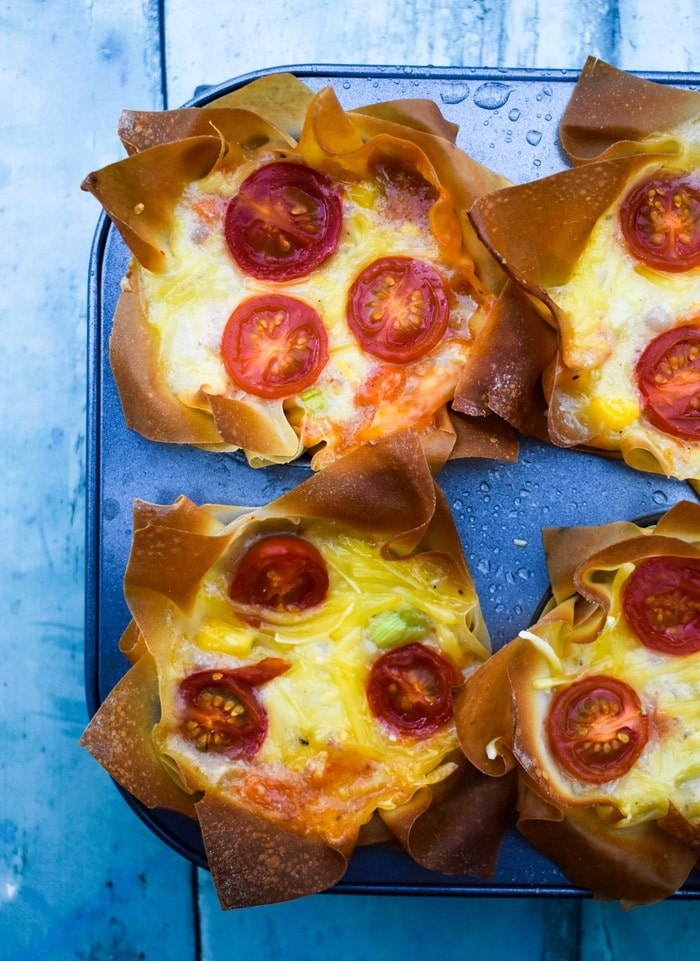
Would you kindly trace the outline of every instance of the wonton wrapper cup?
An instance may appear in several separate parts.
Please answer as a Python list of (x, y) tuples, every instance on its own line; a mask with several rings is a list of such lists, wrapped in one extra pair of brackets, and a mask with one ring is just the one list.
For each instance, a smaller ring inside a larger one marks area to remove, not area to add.
[[(607, 456), (622, 457), (631, 467), (697, 482), (695, 466), (682, 452), (685, 441), (663, 435), (642, 417), (616, 435), (611, 428), (605, 436), (597, 430), (595, 418), (588, 420), (570, 413), (573, 384), (581, 376), (596, 375), (595, 361), (580, 367), (582, 348), (570, 353), (580, 324), (594, 320), (600, 308), (591, 308), (591, 317), (568, 317), (558, 304), (557, 290), (571, 280), (599, 219), (621, 199), (645, 171), (697, 169), (699, 149), (688, 142), (682, 125), (700, 122), (700, 94), (637, 78), (589, 57), (559, 126), (561, 142), (576, 166), (530, 183), (502, 189), (476, 201), (469, 214), (477, 233), (509, 276), (539, 305), (541, 321), (559, 336), (550, 357), (540, 368), (542, 386), (547, 400), (547, 438), (558, 446), (579, 448)], [(594, 339), (589, 354), (601, 348)], [(590, 297), (604, 297), (603, 287)]]
[(598, 160), (646, 152), (675, 154), (683, 151), (682, 125), (700, 121), (700, 93), (640, 78), (593, 57), (588, 57), (561, 120), (559, 131), (562, 145), (573, 162), (578, 165)]
[(466, 760), (456, 745), (448, 759), (455, 767), (441, 782), (418, 789), (406, 803), (373, 818), (352, 842), (335, 847), (312, 835), (297, 834), (238, 805), (219, 791), (185, 790), (180, 776), (171, 777), (154, 747), (151, 732), (159, 718), (158, 663), (170, 650), (172, 631), (192, 607), (202, 577), (230, 545), (260, 525), (291, 525), (305, 518), (325, 518), (357, 534), (379, 537), (386, 557), (403, 557), (416, 551), (435, 553), (472, 599), (470, 630), (483, 653), (489, 644), (475, 591), (445, 497), (433, 482), (418, 436), (408, 430), (343, 458), (262, 509), (197, 506), (182, 496), (172, 507), (135, 503), (133, 546), (125, 578), (125, 595), (133, 617), (120, 646), (133, 665), (102, 704), (83, 736), (82, 743), (118, 783), (147, 806), (171, 809), (198, 818), (210, 867), (223, 908), (229, 908), (282, 901), (325, 890), (342, 878), (355, 844), (395, 838), (421, 866), (446, 873), (486, 877), (493, 873), (501, 837), (511, 820), (514, 804), (515, 779), (500, 782), (486, 777)]
[[(595, 428), (595, 421), (571, 416), (569, 408), (572, 385), (582, 375), (595, 376), (597, 362), (569, 358), (569, 344), (576, 340), (577, 316), (568, 316), (557, 304), (557, 288), (570, 282), (599, 218), (626, 193), (645, 168), (659, 169), (667, 158), (660, 154), (645, 153), (588, 163), (527, 184), (506, 188), (478, 200), (469, 213), (478, 233), (513, 280), (538, 308), (538, 319), (528, 314), (528, 322), (543, 346), (549, 344), (551, 351), (537, 350), (531, 360), (531, 370), (537, 374), (546, 402), (546, 438), (555, 445), (622, 459), (633, 468), (695, 482), (696, 464), (677, 452), (684, 449), (684, 440), (663, 435), (641, 415), (622, 431), (604, 436)], [(543, 328), (548, 328), (552, 339), (548, 340)], [(666, 437), (677, 445), (669, 447)]]
[[(598, 898), (621, 901), (625, 907), (653, 903), (672, 895), (682, 886), (700, 858), (700, 821), (689, 821), (669, 802), (667, 814), (658, 818), (615, 828), (617, 815), (602, 790), (598, 802), (582, 798), (572, 782), (562, 777), (548, 747), (544, 730), (545, 707), (538, 705), (532, 682), (549, 670), (545, 654), (522, 633), (490, 658), (464, 683), (456, 697), (456, 721), (462, 747), (470, 761), (485, 773), (496, 778), (517, 772), (519, 787), (517, 828), (530, 842), (555, 862), (572, 883), (593, 892)], [(658, 554), (700, 556), (700, 505), (681, 501), (651, 528), (623, 522), (595, 527), (546, 529), (543, 533), (552, 589), (551, 600), (530, 632), (557, 651), (567, 643), (592, 643), (602, 629), (611, 603), (613, 577), (622, 564)]]
[[(450, 457), (484, 456), (515, 461), (519, 447), (512, 427), (537, 435), (542, 431), (544, 404), (529, 367), (508, 351), (514, 339), (509, 325), (518, 291), (503, 292), (505, 277), (472, 228), (466, 213), (477, 198), (507, 184), (506, 180), (471, 159), (455, 145), (457, 128), (443, 117), (435, 104), (426, 100), (400, 100), (344, 111), (330, 87), (315, 94), (291, 74), (265, 76), (204, 106), (161, 112), (123, 111), (118, 131), (129, 156), (87, 176), (82, 187), (95, 194), (134, 256), (118, 302), (110, 344), (110, 357), (127, 425), (152, 440), (227, 450), (243, 448), (253, 466), (287, 462), (303, 453), (302, 443), (287, 417), (284, 399), (261, 401), (251, 395), (211, 392), (204, 383), (195, 398), (178, 398), (166, 387), (157, 356), (157, 336), (146, 320), (141, 279), (142, 271), (163, 272), (170, 261), (169, 239), (175, 206), (185, 187), (219, 169), (235, 168), (260, 156), (296, 158), (330, 174), (354, 178), (371, 175), (375, 163), (396, 165), (423, 178), (436, 195), (430, 214), (431, 228), (444, 256), (473, 291), (487, 329), (472, 331), (474, 360), (456, 389), (457, 401), (435, 412), (433, 423), (422, 428), (425, 451), (435, 471)], [(506, 339), (501, 350), (496, 337), (501, 331)], [(525, 300), (519, 312), (527, 314), (529, 306)]]

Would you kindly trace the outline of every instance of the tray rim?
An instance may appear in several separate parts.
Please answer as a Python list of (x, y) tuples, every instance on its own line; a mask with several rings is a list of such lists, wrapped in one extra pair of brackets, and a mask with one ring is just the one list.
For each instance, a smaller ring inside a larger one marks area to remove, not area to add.
[[(100, 351), (103, 263), (105, 250), (114, 227), (103, 210), (99, 215), (90, 249), (88, 273), (86, 354), (86, 511), (85, 522), (84, 675), (87, 709), (91, 719), (100, 706), (98, 662), (100, 581), (98, 564), (100, 539), (99, 508), (101, 504), (99, 467), (102, 442), (99, 414), (102, 380)], [(577, 68), (530, 68), (345, 64), (316, 64), (302, 63), (263, 68), (245, 73), (216, 84), (197, 86), (193, 95), (182, 107), (201, 106), (258, 78), (277, 73), (290, 73), (301, 79), (317, 77), (360, 79), (445, 80), (495, 82), (575, 82), (581, 71)], [(568, 884), (495, 883), (491, 880), (469, 879), (469, 884), (450, 883), (449, 876), (438, 875), (449, 879), (444, 883), (403, 883), (341, 880), (323, 894), (367, 894), (385, 896), (488, 897), (532, 897), (592, 899), (592, 892)], [(113, 780), (115, 787), (142, 822), (165, 844), (197, 867), (210, 870), (205, 857), (181, 839), (172, 837), (154, 813)], [(660, 83), (700, 87), (700, 72), (639, 71), (629, 70), (632, 75)], [(665, 900), (700, 900), (700, 886), (696, 889), (681, 888)]]
[[(193, 97), (184, 103), (183, 107), (203, 105), (227, 92), (238, 88), (258, 78), (275, 73), (291, 73), (300, 78), (319, 76), (368, 79), (370, 75), (377, 79), (404, 79), (495, 81), (501, 79), (512, 82), (540, 80), (554, 83), (575, 81), (581, 72), (580, 68), (494, 67), (442, 66), (427, 65), (417, 66), (357, 65), (332, 63), (324, 64), (301, 63), (297, 65), (289, 64), (255, 70), (213, 85), (203, 84), (197, 87)], [(629, 70), (625, 72), (654, 82), (681, 85), (700, 85), (700, 72), (642, 71)]]

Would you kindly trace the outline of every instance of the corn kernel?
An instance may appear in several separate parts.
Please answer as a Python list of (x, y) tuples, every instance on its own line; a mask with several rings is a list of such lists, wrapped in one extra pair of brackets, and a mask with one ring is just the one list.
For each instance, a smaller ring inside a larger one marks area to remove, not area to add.
[(358, 206), (373, 210), (375, 206), (377, 197), (377, 189), (372, 185), (366, 182), (361, 182), (357, 184), (351, 184), (348, 188), (348, 193), (351, 200)]
[(197, 646), (204, 650), (211, 650), (241, 657), (247, 657), (251, 652), (254, 636), (254, 632), (244, 627), (240, 627), (214, 619), (205, 621), (195, 639)]
[(588, 413), (592, 424), (597, 428), (606, 428), (612, 431), (619, 431), (630, 425), (638, 418), (640, 412), (638, 404), (622, 398), (608, 398), (594, 397), (590, 403)]

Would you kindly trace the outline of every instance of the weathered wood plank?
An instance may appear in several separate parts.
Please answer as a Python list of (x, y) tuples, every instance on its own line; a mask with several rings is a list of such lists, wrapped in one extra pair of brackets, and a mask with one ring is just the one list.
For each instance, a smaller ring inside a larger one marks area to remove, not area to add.
[(589, 902), (585, 904), (582, 915), (580, 951), (579, 961), (616, 961), (623, 958), (643, 958), (647, 961), (676, 961), (680, 958), (692, 958), (697, 956), (700, 925), (696, 904), (676, 900), (645, 907), (640, 907), (624, 912), (618, 905)]
[(680, 72), (698, 70), (698, 51), (700, 47), (700, 8), (695, 0), (676, 0), (672, 5), (666, 6), (651, 2), (624, 2), (619, 2), (619, 21), (616, 58), (614, 62), (623, 69)]
[(4, 337), (3, 375), (0, 379), (0, 445), (5, 484), (0, 512), (7, 573), (1, 581), (4, 653), (0, 726), (0, 941), (2, 957), (193, 960), (198, 956), (196, 910), (202, 911), (201, 958), (221, 958), (221, 943), (264, 950), (265, 957), (308, 958), (326, 950), (341, 957), (402, 957), (414, 948), (461, 959), (470, 946), (520, 958), (575, 959), (580, 912), (583, 960), (622, 957), (630, 947), (660, 961), (694, 950), (698, 932), (695, 905), (676, 902), (625, 914), (609, 906), (568, 902), (415, 899), (321, 896), (299, 903), (225, 915), (220, 911), (207, 873), (199, 872), (200, 899), (192, 903), (192, 868), (141, 825), (104, 773), (76, 746), (85, 718), (82, 659), (84, 486), (85, 298), (87, 260), (98, 209), (77, 187), (84, 174), (121, 155), (114, 124), (121, 108), (174, 106), (189, 98), (197, 84), (214, 83), (258, 69), (296, 63), (424, 64), (576, 68), (590, 51), (629, 69), (692, 70), (700, 39), (700, 14), (693, 0), (678, 0), (662, 45), (659, 40), (657, 0), (538, 0), (511, 0), (490, 4), (452, 0), (334, 0), (227, 0), (211, 5), (165, 0), (167, 104), (161, 86), (159, 3), (155, 0), (54, 0), (52, 4), (29, 0), (6, 7), (2, 15), (4, 123), (0, 178), (3, 256), (0, 260), (0, 307)]
[(361, 958), (403, 961), (408, 957), (461, 961), (468, 957), (506, 957), (511, 961), (577, 961), (578, 903), (566, 900), (484, 899), (340, 895), (326, 894), (277, 905), (225, 914), (211, 909), (211, 900), (215, 896), (207, 875), (201, 881), (202, 913), (202, 959), (220, 958), (222, 944), (235, 944), (238, 954), (256, 953), (263, 944), (266, 961), (331, 957), (335, 961), (356, 961)]
[(190, 867), (153, 837), (127, 807), (112, 782), (76, 743), (86, 722), (83, 670), (83, 593), (85, 472), (85, 320), (88, 255), (99, 211), (93, 199), (78, 189), (86, 172), (121, 155), (114, 129), (120, 108), (127, 102), (156, 107), (161, 105), (157, 9), (139, 0), (5, 4), (2, 16), (2, 55), (3, 148), (0, 163), (0, 203), (3, 255), (0, 259), (0, 314), (3, 319), (3, 373), (0, 382), (0, 446), (3, 469), (2, 516), (4, 571), (1, 581), (3, 639), (0, 786), (0, 955), (66, 961), (75, 958), (183, 958), (194, 955)]
[(673, 8), (673, 29), (665, 30), (663, 44), (658, 41), (659, 6), (652, 0), (514, 0), (490, 4), (452, 0), (388, 0), (384, 4), (368, 0), (334, 0), (332, 16), (318, 0), (272, 0), (258, 4), (227, 0), (208, 6), (194, 5), (183, 0), (170, 0), (165, 11), (165, 47), (169, 104), (174, 107), (190, 98), (197, 84), (215, 84), (252, 71), (290, 64), (327, 63), (507, 67), (577, 69), (591, 53), (627, 69), (689, 71), (696, 67), (696, 52), (700, 47), (700, 10), (694, 0), (680, 0)]

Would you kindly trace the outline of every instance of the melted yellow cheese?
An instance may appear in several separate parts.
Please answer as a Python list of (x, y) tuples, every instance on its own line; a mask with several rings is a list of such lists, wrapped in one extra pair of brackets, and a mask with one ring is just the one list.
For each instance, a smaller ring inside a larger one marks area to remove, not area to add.
[[(238, 619), (228, 599), (229, 562), (224, 558), (203, 580), (196, 604), (161, 681), (163, 718), (154, 735), (161, 752), (179, 763), (192, 787), (211, 786), (241, 800), (267, 816), (285, 820), (298, 830), (318, 830), (332, 842), (351, 834), (379, 808), (392, 808), (409, 799), (418, 787), (443, 779), (452, 769), (444, 757), (459, 746), (452, 722), (426, 738), (401, 737), (372, 714), (365, 693), (370, 665), (384, 652), (371, 641), (367, 626), (372, 616), (407, 605), (419, 612), (430, 626), (421, 642), (437, 648), (465, 675), (487, 657), (487, 650), (473, 631), (476, 595), (453, 578), (428, 555), (392, 561), (381, 558), (378, 544), (332, 531), (316, 522), (302, 531), (321, 550), (330, 575), (329, 593), (323, 604), (300, 614), (275, 616), (275, 622), (253, 628)], [(250, 762), (232, 761), (217, 753), (198, 751), (170, 719), (178, 717), (177, 692), (181, 678), (204, 669), (231, 670), (269, 657), (283, 658), (290, 669), (256, 688), (270, 725), (263, 746)]]
[[(367, 437), (409, 426), (423, 426), (451, 396), (469, 350), (470, 321), (478, 306), (467, 292), (453, 292), (448, 332), (427, 357), (407, 366), (400, 402), (357, 406), (356, 395), (366, 380), (384, 364), (364, 352), (348, 328), (345, 316), (346, 294), (358, 273), (376, 259), (391, 255), (416, 257), (434, 264), (449, 285), (453, 280), (453, 269), (446, 264), (428, 221), (427, 210), (410, 222), (387, 215), (379, 181), (363, 181), (343, 188), (343, 227), (338, 246), (329, 259), (304, 278), (271, 284), (254, 279), (238, 268), (227, 247), (222, 226), (225, 205), (251, 170), (244, 166), (236, 171), (217, 172), (188, 188), (173, 218), (168, 272), (160, 274), (143, 273), (144, 300), (149, 321), (159, 336), (161, 372), (171, 392), (187, 405), (200, 406), (201, 388), (211, 393), (251, 399), (228, 378), (219, 349), (225, 324), (236, 307), (249, 297), (274, 289), (310, 304), (322, 318), (329, 335), (329, 359), (317, 382), (316, 401), (312, 408), (297, 396), (288, 399), (288, 416), (306, 447), (327, 444), (314, 466), (320, 467), (357, 441), (358, 432), (367, 431)], [(214, 203), (216, 216), (209, 222), (198, 211), (204, 202)]]
[[(617, 826), (622, 827), (665, 816), (671, 801), (688, 820), (700, 818), (700, 653), (681, 656), (666, 655), (645, 648), (629, 626), (621, 610), (621, 591), (634, 566), (627, 564), (618, 572), (614, 586), (613, 602), (605, 627), (594, 642), (583, 644), (566, 643), (566, 631), (561, 633), (548, 657), (541, 662), (538, 677), (532, 682), (540, 703), (539, 714), (543, 724), (551, 698), (558, 690), (582, 677), (601, 674), (619, 678), (636, 691), (648, 720), (650, 738), (631, 770), (617, 779), (598, 786), (572, 778), (551, 759), (550, 777), (565, 794), (571, 794), (579, 802), (599, 803), (601, 798), (621, 812), (622, 819)], [(540, 653), (550, 645), (535, 635), (532, 643)]]
[[(556, 381), (553, 400), (568, 433), (584, 437), (593, 446), (611, 450), (644, 447), (652, 451), (659, 471), (683, 479), (700, 477), (700, 448), (657, 429), (644, 417), (642, 399), (636, 383), (635, 370), (638, 359), (649, 343), (666, 330), (700, 319), (700, 267), (683, 273), (665, 273), (645, 267), (628, 252), (620, 227), (618, 210), (622, 197), (597, 221), (588, 243), (567, 284), (549, 291), (559, 310), (562, 358), (568, 369)], [(664, 164), (664, 173), (692, 169), (700, 165), (700, 148), (696, 145), (680, 160)], [(639, 179), (650, 175), (648, 168)]]

